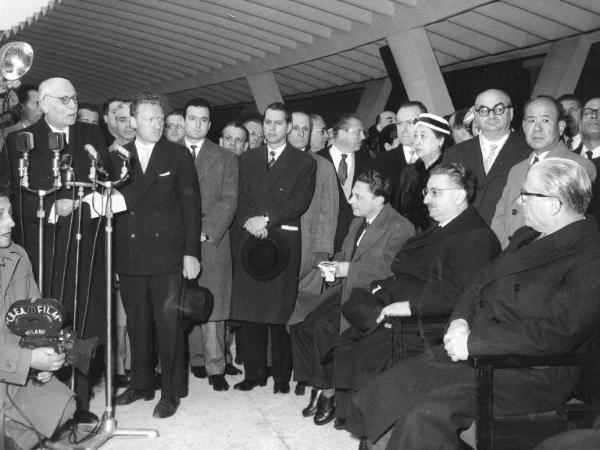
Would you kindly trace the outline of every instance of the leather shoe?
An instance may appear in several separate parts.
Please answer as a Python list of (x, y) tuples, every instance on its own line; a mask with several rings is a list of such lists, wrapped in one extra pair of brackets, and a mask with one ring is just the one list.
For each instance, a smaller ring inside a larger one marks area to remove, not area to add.
[(233, 376), (237, 375), (240, 375), (244, 372), (238, 368), (231, 363), (227, 363), (225, 367), (225, 371), (223, 372), (227, 375), (231, 375)]
[(295, 395), (301, 396), (305, 395), (305, 390), (308, 382), (302, 381), (299, 382), (298, 381), (295, 387)]
[(280, 393), (284, 394), (288, 394), (290, 391), (290, 387), (289, 383), (285, 382), (276, 382), (274, 383), (273, 392), (275, 394)]
[(192, 366), (191, 369), (191, 373), (197, 378), (206, 378), (207, 374), (205, 366)]
[(302, 411), (302, 415), (305, 417), (309, 417), (314, 415), (317, 411), (317, 403), (321, 395), (321, 391), (315, 388), (311, 388), (311, 394), (310, 399), (308, 405)]
[(244, 391), (249, 391), (253, 389), (258, 386), (266, 386), (267, 382), (266, 379), (250, 380), (246, 379), (234, 385), (234, 389)]
[(180, 399), (175, 396), (165, 398), (161, 398), (158, 403), (155, 407), (153, 413), (153, 417), (158, 418), (166, 418), (174, 415), (178, 408), (180, 404)]
[(97, 415), (89, 411), (78, 410), (74, 413), (73, 418), (73, 420), (77, 423), (87, 424), (98, 423), (99, 419)]
[(366, 438), (361, 438), (360, 441), (359, 446), (359, 450), (369, 450), (370, 447), (369, 446), (368, 442)]
[(115, 397), (114, 405), (127, 405), (132, 403), (143, 398), (144, 400), (148, 401), (153, 399), (155, 394), (153, 388), (145, 389), (139, 389), (127, 388), (124, 392), (119, 395)]
[(313, 419), (315, 425), (324, 425), (332, 421), (335, 417), (335, 396), (326, 397), (321, 394), (317, 402), (317, 410)]
[(334, 425), (333, 425), (336, 430), (343, 430), (347, 429), (345, 427), (346, 420), (341, 418), (335, 418), (334, 423)]
[(226, 391), (229, 389), (229, 385), (226, 380), (223, 374), (218, 374), (216, 375), (212, 375), (208, 376), (208, 381), (210, 386), (211, 385), (215, 391)]

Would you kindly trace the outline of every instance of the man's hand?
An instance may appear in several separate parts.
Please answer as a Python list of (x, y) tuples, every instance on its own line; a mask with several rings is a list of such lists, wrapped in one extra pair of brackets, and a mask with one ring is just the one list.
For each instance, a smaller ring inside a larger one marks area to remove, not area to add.
[(348, 272), (350, 263), (348, 262), (338, 261), (334, 261), (330, 263), (335, 269), (335, 277), (338, 278), (343, 278), (348, 276)]
[(266, 229), (267, 225), (267, 219), (263, 216), (256, 216), (248, 219), (245, 223), (243, 227), (245, 229), (251, 234), (257, 237), (256, 235), (258, 231), (263, 230), (261, 229)]
[(59, 369), (64, 365), (65, 359), (65, 353), (58, 354), (53, 348), (47, 347), (41, 347), (32, 350), (32, 354), (30, 367), (37, 370), (53, 372)]
[(201, 263), (196, 257), (188, 255), (184, 255), (183, 260), (183, 274), (184, 278), (189, 279), (195, 279), (199, 275), (201, 268)]
[(383, 308), (380, 314), (376, 320), (377, 324), (378, 323), (382, 322), (386, 316), (401, 316), (405, 317), (407, 316), (411, 316), (410, 304), (407, 300), (402, 302), (396, 302), (389, 305)]
[(60, 199), (56, 201), (56, 212), (58, 216), (67, 216), (71, 214), (74, 209), (75, 205), (75, 201), (68, 199)]
[(470, 331), (468, 323), (463, 319), (457, 319), (452, 321), (444, 338), (444, 347), (453, 362), (468, 360), (468, 339)]
[(201, 233), (200, 241), (201, 243), (208, 240), (208, 239), (205, 233)]
[(37, 376), (37, 381), (38, 381), (43, 384), (49, 382), (53, 375), (52, 372), (46, 371), (42, 371), (44, 372), (39, 372)]
[(259, 239), (265, 239), (268, 235), (268, 230), (265, 228), (263, 228), (254, 233), (253, 232), (253, 236)]

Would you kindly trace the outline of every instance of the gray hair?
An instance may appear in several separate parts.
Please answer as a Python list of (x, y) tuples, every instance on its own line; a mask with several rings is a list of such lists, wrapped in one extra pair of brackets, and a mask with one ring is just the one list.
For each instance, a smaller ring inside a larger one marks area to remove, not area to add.
[(537, 175), (545, 194), (557, 197), (565, 208), (577, 214), (585, 214), (592, 197), (592, 184), (589, 176), (579, 163), (563, 158), (547, 158), (533, 165), (528, 173)]

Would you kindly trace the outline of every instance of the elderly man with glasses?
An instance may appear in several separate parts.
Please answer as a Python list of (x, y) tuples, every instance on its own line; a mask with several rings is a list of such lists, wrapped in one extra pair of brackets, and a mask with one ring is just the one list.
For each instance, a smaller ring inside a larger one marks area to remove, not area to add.
[[(475, 418), (475, 370), (466, 361), (470, 355), (487, 355), (509, 354), (536, 355), (560, 354), (584, 351), (600, 320), (600, 303), (596, 300), (600, 289), (600, 237), (595, 220), (584, 217), (592, 194), (591, 179), (578, 163), (563, 158), (548, 158), (532, 166), (523, 185), (525, 226), (516, 232), (507, 249), (476, 275), (459, 299), (450, 319), (443, 344), (406, 361), (370, 380), (353, 399), (354, 409), (346, 424), (349, 430), (389, 449), (462, 448), (457, 432), (469, 427)], [(536, 367), (517, 370), (497, 371), (494, 376), (494, 413), (498, 415), (514, 415), (554, 410), (568, 398), (576, 383), (579, 372), (563, 367)]]
[(507, 183), (501, 198), (497, 204), (495, 214), (492, 220), (491, 227), (500, 241), (502, 248), (506, 248), (509, 243), (509, 239), (515, 231), (524, 225), (523, 206), (519, 194), (519, 190), (523, 185), (531, 166), (546, 158), (553, 157), (567, 158), (577, 162), (584, 168), (593, 182), (596, 177), (596, 168), (593, 162), (569, 150), (561, 138), (566, 126), (562, 106), (557, 101), (550, 97), (540, 96), (528, 102), (524, 107), (523, 129), (527, 143), (532, 150), (530, 157), (515, 165), (510, 171)]
[[(17, 147), (17, 135), (22, 132), (32, 133), (34, 147), (29, 153), (29, 188), (36, 190), (50, 190), (54, 182), (52, 166), (53, 154), (51, 148), (56, 148), (58, 140), (49, 139), (49, 133), (61, 133), (64, 138), (64, 148), (61, 153), (61, 166), (73, 168), (73, 180), (87, 182), (91, 162), (83, 147), (89, 144), (94, 147), (106, 167), (109, 158), (104, 138), (98, 126), (76, 122), (78, 101), (75, 89), (68, 79), (50, 77), (39, 85), (40, 107), (44, 116), (33, 125), (8, 136), (4, 148), (10, 160), (11, 178), (10, 182), (13, 194), (14, 215), (17, 228), (13, 234), (15, 242), (24, 247), (31, 259), (33, 267), (38, 267), (39, 256), (38, 247), (38, 218), (39, 198), (37, 194), (29, 192), (20, 187), (19, 166), (20, 151)], [(74, 200), (76, 190), (63, 185), (57, 192), (44, 198), (45, 224), (43, 255), (44, 278), (42, 295), (59, 299), (72, 313), (74, 309), (74, 298), (78, 298), (78, 314), (77, 327), (80, 334), (86, 337), (104, 336), (105, 296), (103, 238), (95, 239), (99, 219), (91, 219), (89, 206), (84, 203), (82, 207), (81, 231), (72, 225), (77, 204)], [(76, 371), (76, 392), (78, 396), (78, 410), (75, 417), (81, 421), (88, 422), (98, 418), (89, 412), (90, 383), (81, 373)], [(75, 292), (76, 233), (81, 233), (79, 278), (77, 296)], [(86, 310), (88, 321), (83, 320)], [(86, 323), (86, 329), (78, 328)]]
[(477, 190), (474, 205), (486, 223), (490, 224), (498, 201), (506, 184), (509, 171), (514, 165), (527, 157), (529, 150), (523, 139), (516, 133), (511, 130), (511, 122), (513, 118), (513, 109), (511, 99), (506, 92), (494, 88), (483, 92), (478, 95), (475, 102), (475, 120), (480, 131), (478, 136), (450, 148), (444, 153), (443, 163), (461, 163), (467, 166), (477, 177)]

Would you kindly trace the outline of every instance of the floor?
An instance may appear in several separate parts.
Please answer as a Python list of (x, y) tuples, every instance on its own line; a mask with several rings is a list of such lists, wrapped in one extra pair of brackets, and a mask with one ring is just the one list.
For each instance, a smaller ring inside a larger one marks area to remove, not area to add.
[[(126, 450), (233, 449), (269, 449), (277, 450), (282, 449), (299, 450), (310, 449), (345, 450), (358, 448), (358, 441), (347, 432), (335, 430), (332, 423), (322, 426), (315, 426), (311, 418), (304, 418), (300, 413), (309, 400), (309, 391), (303, 396), (297, 396), (292, 392), (286, 395), (272, 393), (272, 378), (266, 387), (258, 387), (248, 393), (231, 389), (225, 392), (215, 392), (205, 379), (197, 379), (190, 375), (189, 396), (182, 399), (181, 406), (173, 417), (165, 419), (154, 419), (151, 414), (159, 396), (159, 391), (154, 401), (138, 401), (130, 405), (116, 407), (115, 414), (118, 429), (151, 428), (158, 430), (160, 437), (153, 439), (142, 437), (114, 437), (101, 447), (107, 450)], [(100, 416), (104, 410), (104, 386), (98, 388), (91, 409)], [(231, 386), (244, 378), (240, 375), (226, 377)]]

